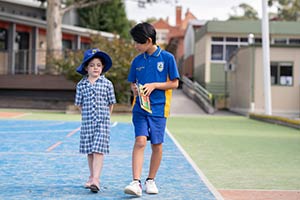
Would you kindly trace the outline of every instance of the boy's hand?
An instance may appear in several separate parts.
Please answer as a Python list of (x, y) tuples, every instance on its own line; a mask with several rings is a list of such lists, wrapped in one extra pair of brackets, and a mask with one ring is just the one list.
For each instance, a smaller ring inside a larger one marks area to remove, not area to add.
[(144, 95), (149, 96), (150, 96), (150, 95), (155, 88), (155, 83), (148, 83), (144, 85), (143, 88)]

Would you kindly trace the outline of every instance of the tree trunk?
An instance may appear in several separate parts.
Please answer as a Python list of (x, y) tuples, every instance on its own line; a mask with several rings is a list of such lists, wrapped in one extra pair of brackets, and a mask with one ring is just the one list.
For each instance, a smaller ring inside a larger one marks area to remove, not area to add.
[(61, 58), (62, 56), (62, 27), (61, 29), (62, 23), (62, 16), (60, 11), (61, 9), (61, 1), (59, 0), (47, 0), (47, 50), (46, 67), (47, 73), (52, 74), (58, 74), (59, 72), (58, 68), (55, 64), (54, 61)]

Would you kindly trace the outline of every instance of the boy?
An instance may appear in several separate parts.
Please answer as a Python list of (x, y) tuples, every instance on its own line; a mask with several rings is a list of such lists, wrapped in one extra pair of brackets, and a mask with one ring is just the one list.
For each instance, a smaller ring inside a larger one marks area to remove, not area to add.
[[(132, 62), (128, 77), (128, 81), (131, 82), (131, 88), (135, 97), (133, 102), (132, 119), (135, 131), (135, 142), (132, 154), (132, 165), (133, 181), (124, 189), (124, 193), (138, 196), (142, 196), (141, 176), (144, 157), (144, 150), (146, 146), (147, 140), (151, 141), (152, 152), (148, 176), (145, 182), (145, 191), (149, 194), (157, 194), (158, 192), (154, 179), (159, 168), (162, 157), (162, 144), (164, 141), (164, 136), (166, 124), (166, 120), (169, 115), (172, 90), (178, 87), (179, 81), (179, 74), (177, 69), (176, 62), (173, 55), (163, 50), (158, 46), (156, 44), (156, 32), (153, 26), (148, 23), (140, 23), (131, 29), (130, 33), (135, 42), (135, 47), (140, 53)], [(150, 99), (150, 107), (144, 110), (141, 106), (141, 101), (140, 96), (145, 96)], [(140, 91), (137, 90), (139, 86)]]

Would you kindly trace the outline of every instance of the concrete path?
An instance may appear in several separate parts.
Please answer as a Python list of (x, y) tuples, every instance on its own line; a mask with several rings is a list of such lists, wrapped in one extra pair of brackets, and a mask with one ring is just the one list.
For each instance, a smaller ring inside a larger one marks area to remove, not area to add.
[[(176, 89), (178, 90), (173, 90), (173, 94), (172, 98), (170, 114), (172, 116), (179, 116), (186, 115), (184, 116), (197, 115), (211, 115), (209, 114), (208, 114), (195, 102), (189, 97), (186, 94), (185, 95), (181, 89)], [(229, 111), (223, 110), (219, 110), (212, 114), (213, 115), (228, 116), (232, 115), (233, 116), (238, 114), (234, 113), (233, 113)]]
[(183, 115), (206, 115), (205, 111), (195, 102), (186, 95), (184, 94), (182, 90), (179, 89), (173, 90), (173, 94), (171, 104), (170, 116)]

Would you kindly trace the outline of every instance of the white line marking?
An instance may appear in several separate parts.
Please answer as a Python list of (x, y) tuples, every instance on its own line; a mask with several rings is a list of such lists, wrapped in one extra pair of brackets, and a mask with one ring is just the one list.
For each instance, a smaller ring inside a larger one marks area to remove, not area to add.
[(111, 127), (113, 127), (117, 126), (118, 122), (115, 122), (111, 124)]
[(213, 186), (204, 174), (198, 167), (195, 163), (187, 153), (181, 146), (173, 136), (170, 131), (166, 128), (166, 131), (168, 135), (172, 140), (178, 148), (182, 153), (187, 160), (192, 166), (194, 169), (198, 174), (205, 184), (210, 190), (217, 200), (224, 200), (224, 199), (214, 186)]

